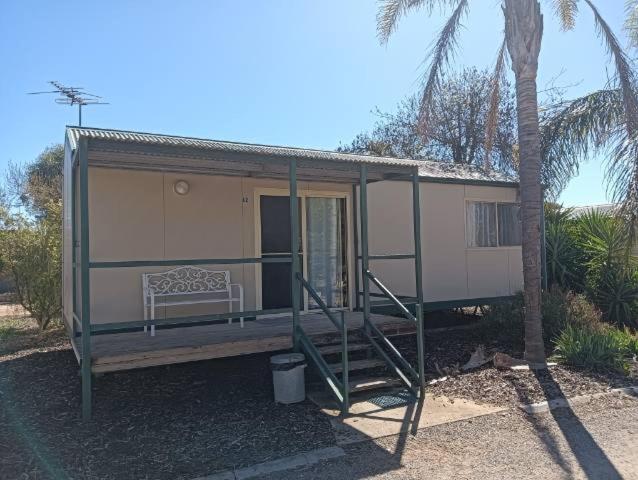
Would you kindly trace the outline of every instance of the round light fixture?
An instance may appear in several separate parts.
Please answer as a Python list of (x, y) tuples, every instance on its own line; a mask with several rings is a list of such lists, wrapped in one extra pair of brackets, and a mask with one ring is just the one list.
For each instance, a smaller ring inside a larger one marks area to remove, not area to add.
[(184, 180), (177, 180), (174, 184), (174, 192), (178, 194), (179, 195), (187, 195), (190, 189), (190, 186), (188, 182)]

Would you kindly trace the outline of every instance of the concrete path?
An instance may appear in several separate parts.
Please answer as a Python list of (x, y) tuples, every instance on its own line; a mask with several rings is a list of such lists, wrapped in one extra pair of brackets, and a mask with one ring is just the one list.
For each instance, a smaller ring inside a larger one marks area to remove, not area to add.
[[(352, 405), (348, 416), (344, 419), (339, 416), (340, 411), (321, 403), (333, 404), (331, 398), (318, 399), (317, 396), (311, 397), (322, 409), (324, 413), (331, 417), (331, 424), (334, 430), (337, 445), (341, 446), (404, 433), (415, 434), (418, 430), (436, 425), (464, 420), (484, 415), (496, 413), (506, 410), (506, 408), (485, 404), (477, 404), (471, 401), (458, 399), (454, 400), (443, 397), (436, 397), (426, 394), (424, 402), (418, 401), (411, 401), (404, 405), (389, 408), (380, 406), (370, 401), (359, 401)], [(392, 400), (394, 392), (385, 392), (385, 396)], [(406, 391), (400, 389), (398, 393), (408, 395)]]
[(623, 394), (612, 394), (573, 406), (534, 415), (512, 410), (422, 429), (415, 434), (405, 433), (372, 441), (343, 446), (346, 456), (307, 467), (260, 477), (264, 480), (331, 479), (377, 479), (381, 480), (418, 479), (510, 479), (514, 478), (535, 479), (638, 479), (638, 399)]

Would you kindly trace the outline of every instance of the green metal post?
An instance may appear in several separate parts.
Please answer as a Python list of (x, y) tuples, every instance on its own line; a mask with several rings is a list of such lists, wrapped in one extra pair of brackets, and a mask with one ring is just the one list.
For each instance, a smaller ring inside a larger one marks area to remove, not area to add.
[(290, 213), (291, 237), (291, 255), (292, 259), (291, 266), (291, 298), (293, 318), (293, 347), (295, 351), (299, 351), (299, 337), (298, 333), (299, 323), (300, 301), (300, 283), (296, 273), (301, 273), (299, 257), (299, 221), (297, 183), (296, 160), (292, 159), (289, 163), (289, 179)]
[(354, 260), (355, 264), (354, 273), (355, 307), (356, 311), (360, 310), (360, 297), (359, 293), (360, 289), (360, 282), (359, 278), (360, 272), (358, 267), (359, 265), (359, 246), (358, 223), (358, 219), (356, 191), (356, 185), (353, 185), (352, 190), (352, 196), (354, 235)]
[(82, 327), (81, 344), (82, 357), (81, 364), (82, 392), (82, 415), (84, 420), (89, 420), (91, 416), (91, 379), (91, 337), (90, 306), (89, 233), (88, 192), (88, 140), (82, 137), (79, 141), (79, 158), (80, 218), (80, 239), (81, 257), (80, 261), (81, 277), (81, 323)]
[(363, 301), (364, 325), (365, 329), (369, 334), (370, 308), (370, 290), (369, 279), (366, 273), (369, 269), (368, 234), (368, 219), (367, 196), (367, 164), (361, 164), (360, 169), (360, 207), (361, 243), (361, 280), (363, 288)]
[(349, 408), (349, 358), (347, 336), (347, 325), (344, 311), (341, 311), (341, 324), (342, 332), (341, 330), (342, 340), (342, 383), (343, 387), (342, 396), (343, 396), (342, 413), (344, 415), (348, 414)]
[(547, 257), (546, 252), (546, 236), (545, 213), (545, 196), (544, 194), (546, 190), (542, 189), (541, 198), (541, 263), (542, 285), (542, 289), (547, 292), (548, 286)]
[(418, 359), (419, 389), (422, 399), (425, 393), (424, 337), (423, 314), (423, 291), (422, 268), (421, 229), (420, 198), (420, 186), (418, 168), (414, 167), (412, 175), (413, 207), (414, 253), (414, 258), (416, 285), (416, 294), (417, 302), (415, 310), (415, 314), (417, 322), (417, 341)]
[(75, 155), (71, 161), (71, 209), (70, 207), (71, 215), (72, 245), (71, 249), (72, 289), (72, 316), (71, 320), (72, 328), (72, 335), (75, 342), (76, 330), (76, 323), (73, 315), (76, 313), (77, 297), (76, 293), (77, 289), (77, 258), (76, 254), (77, 236), (76, 213), (76, 182), (75, 175), (76, 171), (75, 166)]

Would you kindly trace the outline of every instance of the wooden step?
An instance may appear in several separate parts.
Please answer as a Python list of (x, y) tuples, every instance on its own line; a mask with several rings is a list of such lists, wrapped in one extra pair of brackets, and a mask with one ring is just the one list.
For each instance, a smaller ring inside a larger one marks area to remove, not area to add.
[[(384, 361), (379, 359), (364, 359), (362, 360), (356, 360), (348, 362), (348, 371), (353, 371), (374, 368), (386, 365)], [(342, 363), (335, 363), (329, 365), (330, 369), (335, 373), (339, 373), (343, 371), (343, 367)]]
[[(317, 347), (318, 351), (323, 355), (337, 354), (342, 352), (342, 345), (338, 344), (334, 345), (328, 345)], [(348, 351), (351, 352), (365, 350), (371, 348), (370, 344), (353, 343), (348, 345)]]
[(394, 387), (402, 385), (402, 381), (397, 378), (389, 377), (363, 377), (361, 378), (355, 379), (349, 382), (350, 393), (354, 393), (371, 390)]

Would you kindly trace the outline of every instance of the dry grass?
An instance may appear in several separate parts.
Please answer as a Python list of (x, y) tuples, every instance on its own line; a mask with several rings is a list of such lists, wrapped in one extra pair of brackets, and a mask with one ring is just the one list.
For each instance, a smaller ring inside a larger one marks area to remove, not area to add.
[(65, 340), (65, 332), (60, 320), (51, 323), (46, 330), (42, 332), (35, 321), (20, 307), (14, 304), (0, 304), (0, 355), (4, 355), (13, 353), (22, 350), (41, 347), (44, 348), (58, 345)]

